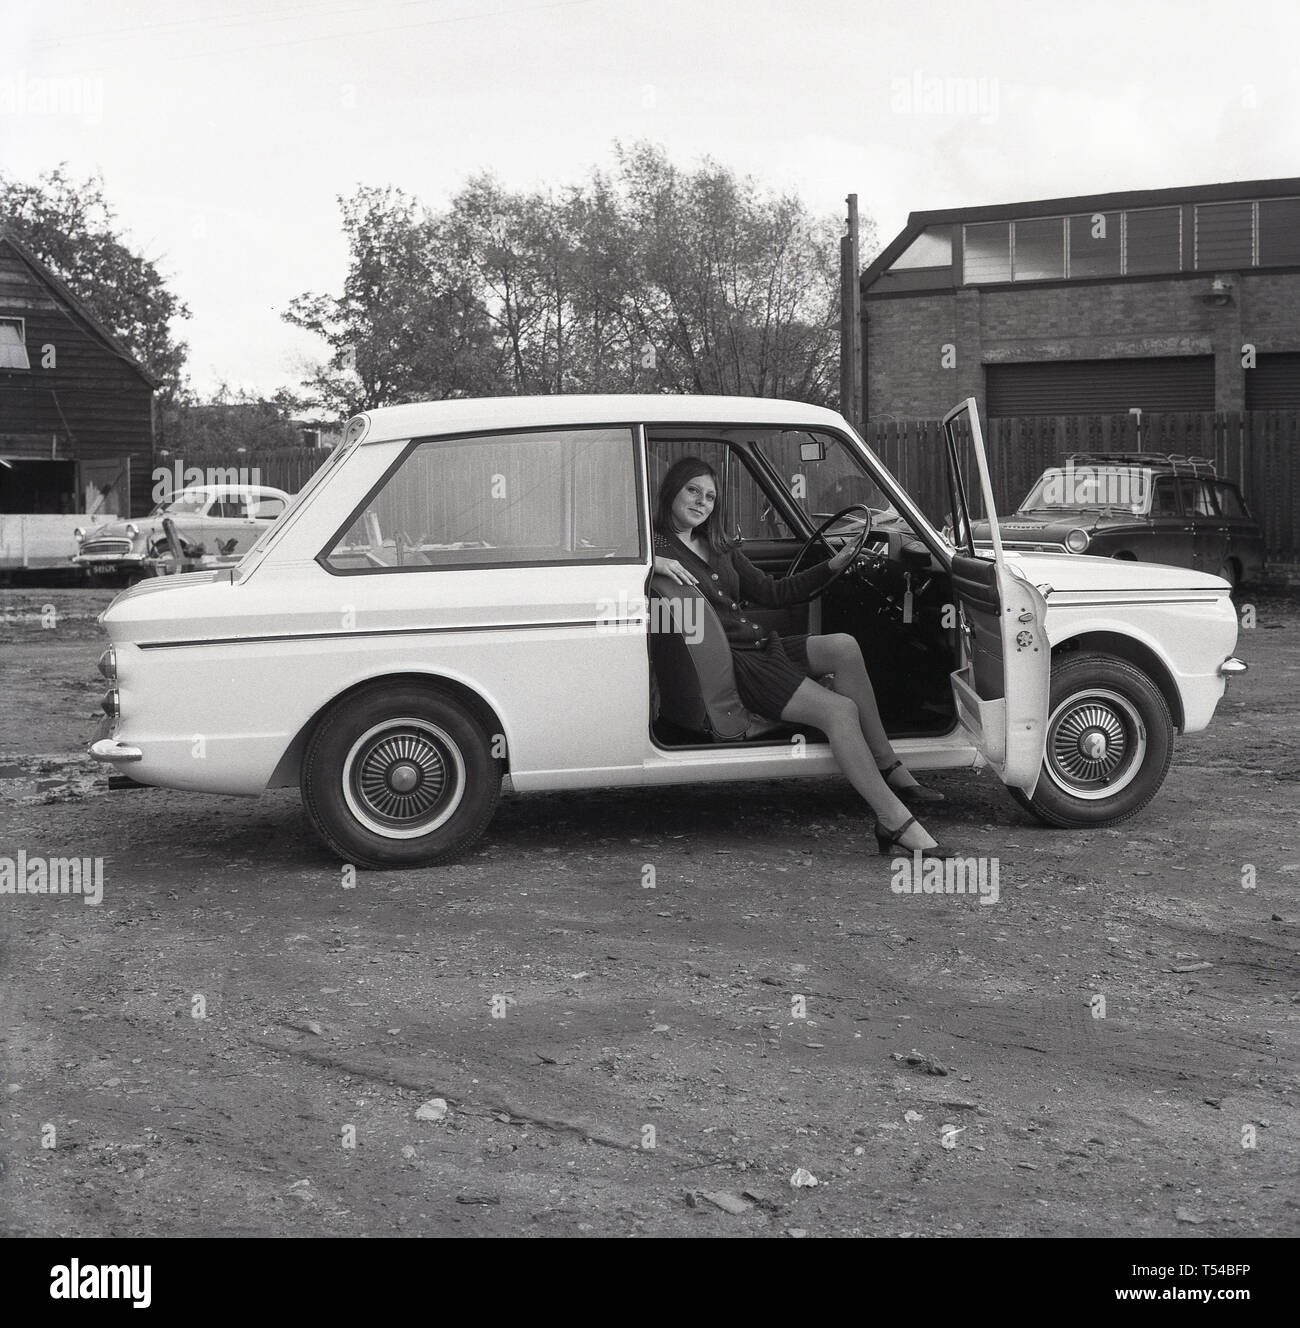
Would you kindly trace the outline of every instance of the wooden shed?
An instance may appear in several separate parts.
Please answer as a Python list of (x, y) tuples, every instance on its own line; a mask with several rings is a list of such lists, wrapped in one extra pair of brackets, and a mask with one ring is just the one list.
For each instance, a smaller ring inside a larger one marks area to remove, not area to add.
[[(14, 527), (13, 517), (43, 518), (31, 528), (62, 527), (69, 515), (103, 518), (140, 515), (149, 511), (154, 459), (154, 392), (159, 383), (52, 272), (9, 235), (0, 230), (0, 517)], [(14, 551), (5, 547), (3, 561), (14, 566)], [(8, 546), (16, 537), (11, 529), (3, 542)], [(36, 565), (27, 557), (19, 565)]]

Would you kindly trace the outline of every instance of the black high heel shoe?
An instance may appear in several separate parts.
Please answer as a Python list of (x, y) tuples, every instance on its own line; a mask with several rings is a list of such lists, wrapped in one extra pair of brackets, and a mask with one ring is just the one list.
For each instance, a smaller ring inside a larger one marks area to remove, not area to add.
[(945, 860), (960, 856), (956, 851), (937, 843), (932, 847), (920, 850), (910, 849), (900, 843), (902, 837), (912, 825), (917, 824), (916, 817), (912, 816), (894, 831), (883, 830), (878, 819), (874, 832), (881, 855), (887, 854), (893, 848), (897, 847), (901, 854), (912, 855), (919, 851), (923, 859)]
[(888, 767), (880, 768), (879, 772), (892, 793), (907, 805), (932, 804), (947, 800), (941, 792), (919, 784), (913, 786), (898, 788), (890, 784), (890, 774), (903, 767), (903, 762), (900, 758)]

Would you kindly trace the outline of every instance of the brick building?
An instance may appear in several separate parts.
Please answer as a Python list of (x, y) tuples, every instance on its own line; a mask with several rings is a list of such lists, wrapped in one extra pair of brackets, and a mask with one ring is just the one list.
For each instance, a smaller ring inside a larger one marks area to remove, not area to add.
[(1300, 410), (1300, 178), (1086, 196), (918, 213), (861, 276), (865, 409), (868, 420), (934, 419), (966, 395), (976, 397), (985, 418), (1029, 415), (1179, 411)]

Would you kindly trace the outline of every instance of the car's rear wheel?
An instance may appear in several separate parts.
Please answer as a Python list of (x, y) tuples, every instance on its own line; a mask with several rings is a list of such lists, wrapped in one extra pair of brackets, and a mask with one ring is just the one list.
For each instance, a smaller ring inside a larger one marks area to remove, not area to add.
[(343, 860), (368, 868), (428, 866), (462, 853), (478, 839), (491, 819), (499, 796), (502, 770), (485, 727), (467, 706), (436, 690), (409, 684), (375, 688), (347, 697), (323, 716), (307, 745), (299, 778), (304, 807), (317, 832)]
[(1146, 674), (1125, 660), (1101, 654), (1068, 655), (1053, 664), (1044, 764), (1032, 799), (1016, 791), (1017, 800), (1045, 823), (1064, 827), (1109, 826), (1129, 818), (1148, 804), (1162, 785), (1172, 757), (1174, 728), (1164, 696)]

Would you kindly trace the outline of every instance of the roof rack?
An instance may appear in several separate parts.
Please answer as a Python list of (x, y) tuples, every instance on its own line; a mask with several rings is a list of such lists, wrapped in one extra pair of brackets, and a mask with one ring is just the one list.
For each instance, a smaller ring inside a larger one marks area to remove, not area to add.
[(1212, 459), (1200, 456), (1146, 452), (1087, 452), (1071, 454), (1066, 464), (1092, 463), (1166, 467), (1176, 474), (1217, 477), (1216, 466)]

